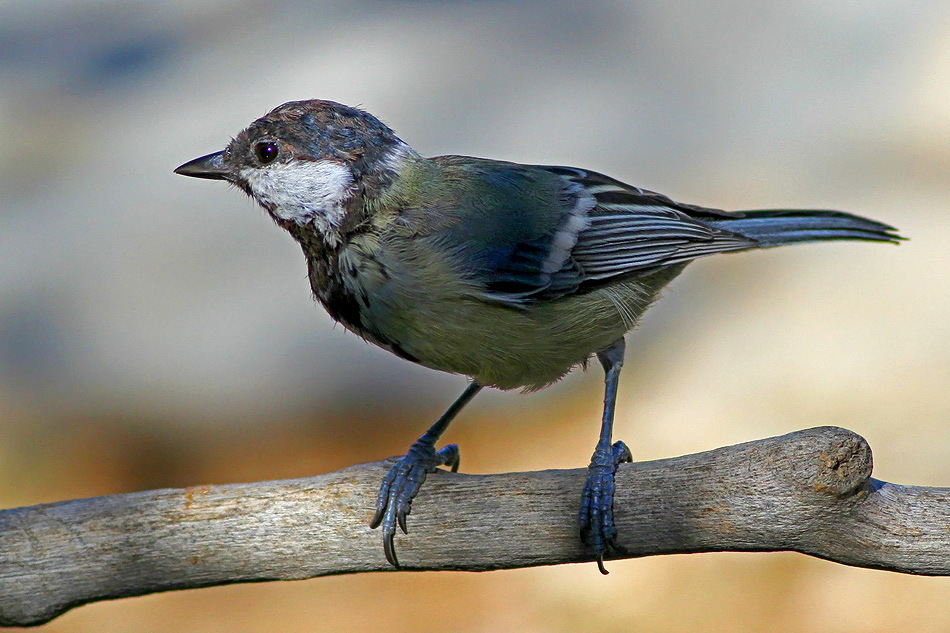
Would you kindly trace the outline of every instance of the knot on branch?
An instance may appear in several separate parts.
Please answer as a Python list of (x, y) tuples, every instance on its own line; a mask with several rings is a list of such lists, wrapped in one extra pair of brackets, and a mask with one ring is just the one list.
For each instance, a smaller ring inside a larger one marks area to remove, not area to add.
[(814, 456), (793, 470), (800, 483), (817, 493), (823, 493), (837, 499), (849, 497), (861, 492), (867, 492), (873, 466), (872, 452), (867, 442), (863, 437), (843, 428), (833, 427), (819, 427), (796, 433), (804, 446), (808, 446), (807, 452), (802, 451), (801, 456)]

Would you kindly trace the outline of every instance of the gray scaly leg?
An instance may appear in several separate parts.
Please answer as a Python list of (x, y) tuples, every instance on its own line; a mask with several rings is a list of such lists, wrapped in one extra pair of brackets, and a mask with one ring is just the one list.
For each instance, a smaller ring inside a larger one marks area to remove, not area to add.
[(395, 463), (384, 478), (377, 498), (376, 513), (370, 524), (371, 529), (382, 526), (383, 547), (387, 560), (398, 570), (399, 566), (394, 547), (395, 528), (397, 524), (404, 533), (408, 533), (406, 519), (411, 511), (411, 503), (429, 474), (441, 466), (449, 466), (453, 472), (458, 470), (460, 459), (458, 445), (449, 444), (436, 452), (435, 444), (451, 422), (465, 405), (481, 390), (482, 385), (472, 382), (450, 407), (410, 448), (406, 455)]
[(605, 397), (600, 438), (593, 454), (583, 492), (579, 520), (582, 541), (593, 549), (597, 557), (598, 569), (604, 574), (608, 573), (603, 562), (607, 550), (621, 551), (616, 542), (617, 531), (613, 518), (614, 480), (618, 464), (632, 461), (631, 452), (621, 440), (611, 445), (612, 430), (619, 377), (623, 362), (625, 343), (623, 337), (597, 354), (605, 372)]

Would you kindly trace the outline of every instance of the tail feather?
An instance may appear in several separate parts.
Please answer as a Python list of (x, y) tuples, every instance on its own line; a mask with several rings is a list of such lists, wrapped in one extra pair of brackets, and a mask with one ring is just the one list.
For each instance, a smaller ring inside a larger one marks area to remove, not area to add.
[(753, 210), (739, 213), (732, 217), (706, 220), (707, 223), (754, 240), (762, 247), (778, 246), (791, 243), (824, 240), (864, 240), (896, 243), (905, 239), (896, 233), (896, 229), (886, 224), (844, 212), (823, 210)]

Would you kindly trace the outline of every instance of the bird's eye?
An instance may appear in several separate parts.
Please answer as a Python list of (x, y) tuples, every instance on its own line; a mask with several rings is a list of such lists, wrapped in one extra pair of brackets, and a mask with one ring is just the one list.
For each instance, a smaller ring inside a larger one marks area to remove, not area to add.
[(255, 155), (261, 164), (267, 164), (273, 162), (277, 157), (279, 153), (279, 148), (276, 142), (270, 141), (264, 141), (256, 144), (254, 148)]

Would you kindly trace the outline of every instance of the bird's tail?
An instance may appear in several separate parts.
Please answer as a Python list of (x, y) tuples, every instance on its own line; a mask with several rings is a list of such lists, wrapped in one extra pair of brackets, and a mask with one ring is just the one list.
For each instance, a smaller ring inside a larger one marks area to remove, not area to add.
[(879, 222), (844, 212), (821, 210), (754, 210), (741, 212), (730, 218), (717, 218), (706, 222), (725, 230), (755, 240), (759, 247), (770, 247), (793, 243), (823, 240), (856, 240), (879, 241), (896, 243), (906, 238), (899, 236), (895, 228)]

